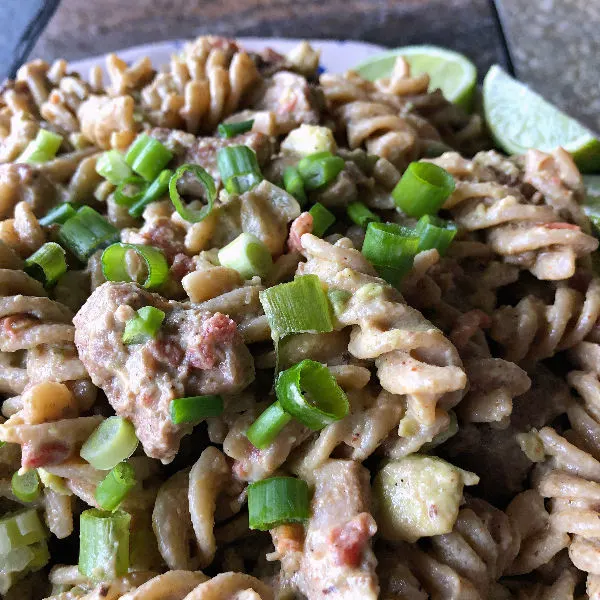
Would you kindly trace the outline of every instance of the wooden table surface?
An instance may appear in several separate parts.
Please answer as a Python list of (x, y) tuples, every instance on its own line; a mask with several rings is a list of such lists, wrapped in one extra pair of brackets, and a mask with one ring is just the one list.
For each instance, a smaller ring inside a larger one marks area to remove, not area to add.
[[(110, 0), (95, 3), (88, 0), (62, 0), (54, 16), (31, 52), (31, 56), (74, 59), (99, 54), (133, 45), (168, 39), (188, 38), (207, 33), (229, 36), (241, 35), (357, 39), (392, 47), (418, 43), (431, 43), (453, 48), (468, 55), (478, 65), (481, 75), (495, 62), (514, 67), (516, 74), (544, 95), (594, 129), (600, 132), (600, 0), (496, 0), (497, 14), (491, 0), (302, 0), (137, 0), (133, 2)], [(47, 6), (50, 0), (2, 0), (3, 8), (33, 3)]]

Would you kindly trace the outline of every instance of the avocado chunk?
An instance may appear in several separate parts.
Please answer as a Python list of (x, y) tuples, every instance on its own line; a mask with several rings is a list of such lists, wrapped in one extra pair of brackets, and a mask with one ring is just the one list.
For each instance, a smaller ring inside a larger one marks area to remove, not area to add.
[(400, 460), (388, 462), (376, 475), (373, 486), (373, 494), (375, 505), (375, 514), (380, 535), (385, 539), (413, 542), (422, 537), (447, 533), (451, 531), (458, 515), (464, 486), (477, 484), (479, 479), (475, 474), (464, 471), (439, 458), (420, 455), (411, 455)]

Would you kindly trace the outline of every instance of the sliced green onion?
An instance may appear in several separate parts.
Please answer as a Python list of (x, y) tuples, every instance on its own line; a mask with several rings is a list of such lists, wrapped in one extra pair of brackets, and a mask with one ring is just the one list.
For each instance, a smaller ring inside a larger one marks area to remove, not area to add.
[(28, 546), (24, 546), (13, 550), (7, 554), (0, 556), (0, 594), (5, 594), (14, 581), (12, 575), (14, 574), (18, 580), (28, 573), (36, 571), (46, 565), (50, 557), (46, 542), (41, 541)]
[(345, 164), (344, 160), (340, 157), (334, 156), (329, 152), (320, 152), (304, 157), (298, 164), (298, 171), (304, 182), (304, 187), (308, 190), (314, 190), (319, 189), (327, 185), (334, 180), (343, 169)]
[(137, 310), (136, 316), (127, 321), (122, 337), (123, 343), (127, 345), (145, 343), (146, 341), (155, 337), (159, 330), (165, 317), (165, 312), (152, 306), (146, 306)]
[(371, 222), (381, 222), (380, 217), (374, 213), (362, 202), (353, 202), (348, 205), (347, 210), (348, 217), (357, 225), (364, 228)]
[(285, 190), (293, 196), (294, 196), (301, 206), (302, 206), (306, 203), (307, 199), (303, 180), (298, 170), (294, 167), (290, 167), (285, 168), (283, 175), (283, 181)]
[(65, 222), (76, 214), (76, 210), (71, 203), (66, 202), (52, 209), (43, 217), (39, 219), (39, 224), (45, 227), (55, 224), (64, 224)]
[(102, 269), (105, 278), (109, 281), (133, 281), (127, 270), (126, 254), (129, 250), (133, 251), (145, 262), (147, 270), (147, 275), (145, 280), (141, 285), (147, 289), (153, 289), (159, 287), (167, 280), (169, 268), (165, 257), (161, 250), (150, 246), (135, 244), (128, 244), (118, 242), (105, 249), (101, 257)]
[(381, 277), (393, 285), (397, 285), (405, 274), (412, 268), (414, 258), (418, 251), (420, 239), (413, 229), (390, 223), (380, 223), (370, 222), (367, 228), (362, 250), (363, 255), (373, 264)]
[(99, 505), (103, 510), (114, 511), (121, 503), (127, 495), (136, 484), (135, 471), (131, 465), (125, 462), (121, 462), (112, 469), (98, 485), (95, 493), (95, 497)]
[(250, 529), (256, 529), (265, 531), (286, 523), (293, 523), (302, 522), (310, 517), (310, 498), (308, 485), (305, 481), (291, 477), (273, 477), (253, 483), (248, 486), (248, 499), (249, 525)]
[(148, 181), (153, 181), (172, 159), (173, 155), (161, 142), (145, 134), (140, 134), (133, 143), (125, 156), (125, 160), (134, 172), (141, 176)]
[(0, 520), (0, 556), (7, 554), (14, 549), (30, 545), (49, 537), (36, 510), (31, 508), (15, 512), (4, 515)]
[(414, 229), (420, 238), (418, 252), (435, 248), (442, 256), (446, 252), (456, 234), (457, 230), (455, 224), (430, 215), (423, 215)]
[(52, 160), (56, 155), (61, 145), (63, 140), (62, 136), (53, 132), (44, 129), (40, 129), (37, 134), (35, 139), (29, 143), (21, 155), (16, 161), (19, 163), (43, 163)]
[(271, 253), (266, 245), (252, 234), (246, 233), (242, 233), (237, 238), (218, 251), (218, 258), (221, 265), (234, 269), (239, 272), (244, 279), (250, 279), (254, 276), (257, 275), (263, 278), (267, 276), (271, 269), (273, 264)]
[(122, 154), (116, 150), (109, 150), (101, 155), (98, 159), (96, 165), (96, 172), (104, 178), (114, 185), (118, 185), (122, 182), (131, 177), (132, 173), (131, 169)]
[(220, 416), (224, 410), (224, 406), (222, 397), (217, 395), (206, 395), (204, 396), (197, 396), (174, 399), (170, 404), (170, 414), (172, 422), (176, 424), (187, 423), (197, 423), (206, 418)]
[(251, 172), (245, 174), (235, 175), (229, 178), (225, 183), (226, 190), (231, 194), (240, 195), (250, 190), (261, 182), (263, 179), (261, 173)]
[(455, 189), (455, 182), (453, 177), (444, 169), (432, 163), (422, 162), (411, 162), (400, 180), (392, 191), (392, 196), (397, 206), (407, 215), (413, 217), (420, 217), (426, 214), (435, 214)]
[(233, 123), (223, 123), (219, 124), (217, 129), (220, 137), (228, 139), (247, 132), (251, 131), (254, 123), (254, 119), (249, 120)]
[(136, 449), (139, 443), (132, 423), (126, 419), (118, 416), (111, 416), (104, 420), (92, 433), (82, 446), (80, 456), (95, 468), (101, 470), (109, 470), (132, 455)]
[(47, 242), (40, 247), (36, 252), (26, 259), (24, 269), (28, 274), (41, 282), (46, 287), (51, 287), (67, 270), (67, 266), (65, 256), (65, 251), (59, 244), (52, 242)]
[(243, 145), (233, 145), (219, 149), (217, 153), (217, 161), (219, 172), (225, 188), (229, 193), (236, 194), (241, 194), (249, 190), (262, 181), (262, 177), (255, 152), (250, 147)]
[(165, 168), (158, 176), (145, 190), (144, 194), (138, 200), (131, 204), (128, 213), (134, 217), (140, 217), (147, 205), (158, 200), (167, 193), (169, 186), (169, 181), (173, 174), (171, 170)]
[(40, 481), (36, 470), (34, 469), (21, 474), (17, 471), (12, 475), (11, 484), (13, 494), (23, 502), (32, 502), (40, 495)]
[(311, 429), (317, 431), (328, 425), (345, 417), (349, 411), (349, 405), (347, 397), (327, 367), (315, 361), (305, 359), (294, 366), (280, 373), (275, 386), (276, 396), (283, 409)]
[[(170, 198), (178, 214), (185, 220), (192, 223), (200, 222), (212, 212), (214, 201), (217, 193), (215, 184), (213, 179), (208, 172), (198, 165), (192, 164), (184, 164), (176, 170), (174, 174), (170, 178), (168, 187)], [(177, 181), (187, 172), (191, 172), (203, 186), (206, 193), (207, 204), (199, 210), (187, 208), (183, 203), (177, 189)]]
[(332, 332), (333, 326), (329, 304), (326, 294), (317, 275), (306, 275), (297, 277), (292, 282), (281, 284), (265, 289), (258, 294), (269, 323), (274, 341), (289, 334), (298, 333)]
[(293, 418), (283, 410), (278, 402), (274, 402), (253, 422), (246, 432), (247, 439), (257, 448), (263, 449), (269, 446), (283, 428)]
[(80, 536), (79, 569), (80, 573), (95, 580), (104, 581), (125, 575), (129, 567), (129, 532), (131, 516), (123, 511), (119, 511), (112, 513), (90, 508), (80, 514)]
[(313, 218), (312, 233), (318, 237), (322, 237), (327, 230), (336, 220), (334, 215), (325, 207), (320, 203), (316, 203), (309, 211)]
[(77, 211), (76, 215), (68, 219), (61, 227), (58, 234), (59, 239), (81, 262), (85, 262), (94, 252), (116, 241), (119, 237), (119, 230), (107, 221), (98, 213), (89, 206), (83, 206)]
[[(148, 187), (148, 183), (143, 178), (136, 176), (131, 176), (120, 182), (114, 193), (114, 200), (117, 205), (122, 206), (131, 206), (141, 200), (144, 196)], [(125, 192), (126, 188), (133, 188), (137, 191), (132, 195), (127, 195)]]
[(38, 570), (45, 566), (49, 562), (50, 558), (50, 554), (48, 548), (46, 540), (38, 542), (28, 547), (33, 552), (33, 556), (30, 561), (27, 567), (29, 571), (33, 572)]

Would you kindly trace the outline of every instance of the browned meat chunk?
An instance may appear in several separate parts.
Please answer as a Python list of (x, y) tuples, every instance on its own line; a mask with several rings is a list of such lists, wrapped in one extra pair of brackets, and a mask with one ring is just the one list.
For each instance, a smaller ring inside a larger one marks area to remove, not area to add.
[(252, 107), (258, 110), (269, 110), (275, 114), (278, 133), (286, 133), (303, 123), (310, 124), (318, 124), (320, 111), (323, 102), (316, 88), (310, 85), (304, 77), (288, 71), (280, 71), (264, 82), (262, 89), (258, 91)]
[[(170, 400), (188, 396), (239, 392), (254, 379), (254, 368), (252, 356), (243, 342), (235, 322), (225, 315), (189, 307), (177, 302), (168, 301), (131, 283), (112, 283), (108, 282), (96, 289), (74, 319), (75, 329), (75, 342), (81, 359), (95, 384), (104, 390), (110, 403), (118, 414), (131, 420), (147, 455), (167, 463), (171, 461), (177, 452), (181, 437), (190, 431), (190, 426), (173, 425), (169, 414)], [(166, 316), (156, 337), (140, 344), (125, 345), (121, 340), (126, 321), (133, 316), (135, 310), (150, 305), (165, 312)]]
[(8, 218), (13, 216), (13, 210), (17, 203), (24, 201), (30, 205), (34, 214), (38, 217), (43, 215), (60, 200), (56, 186), (43, 174), (31, 165), (25, 164), (7, 163), (0, 166), (0, 219)]
[(370, 495), (369, 472), (357, 462), (344, 460), (331, 460), (315, 471), (315, 490), (312, 502), (312, 516), (308, 525), (299, 570), (291, 580), (310, 600), (349, 600), (353, 599), (376, 600), (379, 589), (375, 572), (376, 560), (369, 541), (378, 528), (370, 512)]

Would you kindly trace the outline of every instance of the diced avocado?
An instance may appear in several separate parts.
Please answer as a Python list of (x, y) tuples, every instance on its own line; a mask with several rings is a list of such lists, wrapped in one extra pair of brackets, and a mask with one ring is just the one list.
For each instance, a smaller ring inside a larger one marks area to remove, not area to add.
[(390, 462), (381, 469), (375, 478), (373, 488), (376, 517), (380, 533), (384, 539), (413, 542), (422, 537), (431, 536), (450, 532), (457, 518), (464, 485), (472, 485), (478, 483), (478, 477), (462, 470), (439, 458), (420, 455), (412, 455), (400, 460)]
[(326, 127), (302, 124), (299, 128), (292, 130), (281, 144), (282, 150), (296, 153), (303, 156), (321, 152), (330, 152), (334, 155), (337, 149), (335, 140), (330, 129)]

